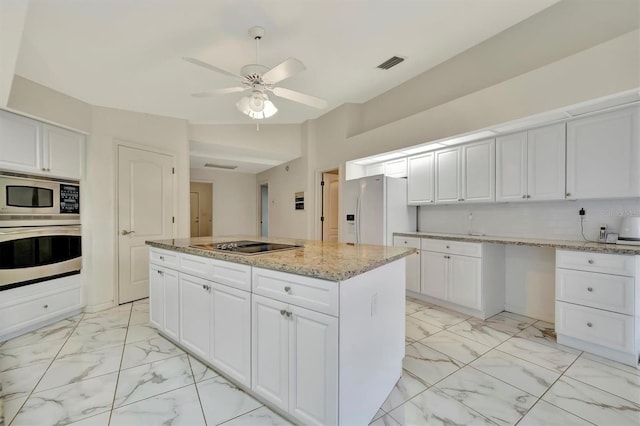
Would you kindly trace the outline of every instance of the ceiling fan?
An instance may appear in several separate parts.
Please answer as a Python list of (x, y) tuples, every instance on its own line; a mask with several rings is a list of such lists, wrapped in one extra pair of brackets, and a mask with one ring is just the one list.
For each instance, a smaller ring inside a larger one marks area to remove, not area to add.
[(243, 66), (239, 75), (191, 57), (183, 57), (183, 60), (224, 75), (236, 78), (241, 82), (239, 86), (218, 89), (191, 94), (195, 97), (209, 97), (238, 92), (251, 91), (251, 95), (242, 97), (236, 104), (237, 108), (243, 113), (254, 119), (268, 118), (274, 115), (278, 110), (268, 97), (267, 91), (276, 96), (316, 108), (322, 109), (327, 107), (327, 101), (313, 96), (282, 87), (276, 87), (276, 84), (306, 69), (303, 63), (295, 58), (289, 58), (271, 68), (259, 64), (259, 42), (265, 34), (264, 28), (256, 26), (249, 29), (249, 34), (256, 42), (256, 63)]

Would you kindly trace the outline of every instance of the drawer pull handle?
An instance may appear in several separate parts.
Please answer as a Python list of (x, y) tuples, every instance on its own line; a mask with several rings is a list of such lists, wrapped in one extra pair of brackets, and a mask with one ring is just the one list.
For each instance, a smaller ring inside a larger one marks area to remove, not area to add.
[(287, 286), (286, 287), (285, 285), (284, 290), (286, 293), (291, 293), (291, 287)]
[(587, 322), (587, 326), (591, 328), (592, 327), (592, 323), (591, 322)]
[(589, 264), (594, 264), (594, 260), (590, 259), (588, 261)]
[(48, 304), (46, 304), (42, 307), (45, 309), (48, 309)]
[(587, 290), (589, 292), (593, 292), (593, 288), (592, 287), (588, 287)]

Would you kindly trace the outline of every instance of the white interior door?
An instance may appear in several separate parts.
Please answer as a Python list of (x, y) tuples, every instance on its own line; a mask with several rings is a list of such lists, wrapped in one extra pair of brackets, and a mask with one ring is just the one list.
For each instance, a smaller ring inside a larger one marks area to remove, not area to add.
[(172, 156), (123, 146), (119, 146), (118, 151), (118, 283), (119, 304), (147, 297), (149, 293), (149, 277), (148, 246), (144, 245), (146, 240), (167, 239), (173, 238), (173, 166), (174, 160)]
[(339, 214), (338, 210), (339, 194), (339, 177), (337, 174), (327, 173), (323, 173), (323, 179), (324, 183), (323, 190), (323, 209), (322, 216), (324, 219), (322, 224), (323, 236), (323, 241), (338, 241), (338, 219)]

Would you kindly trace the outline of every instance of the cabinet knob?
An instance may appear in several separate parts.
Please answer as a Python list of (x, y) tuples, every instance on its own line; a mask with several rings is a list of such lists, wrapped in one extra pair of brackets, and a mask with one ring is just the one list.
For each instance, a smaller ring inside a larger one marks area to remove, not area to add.
[(163, 271), (159, 270), (157, 270), (157, 272), (159, 275), (163, 275)]
[(285, 316), (286, 312), (286, 310), (282, 309), (281, 311), (280, 309), (280, 314), (283, 316)]
[(588, 261), (589, 264), (594, 264), (594, 260), (590, 259)]
[(589, 292), (593, 292), (593, 288), (592, 287), (588, 287), (587, 290)]
[(42, 307), (45, 309), (48, 309), (49, 305), (48, 307), (48, 304), (46, 304)]
[(567, 192), (566, 195), (568, 197), (572, 196), (571, 195), (571, 193)]
[(164, 261), (164, 256), (160, 255), (162, 256), (159, 256), (159, 259), (163, 261)]
[(591, 322), (587, 322), (586, 326), (587, 325), (590, 329), (592, 327), (592, 323)]
[(429, 200), (429, 203), (433, 203), (435, 201), (433, 200)]
[(526, 195), (526, 198), (529, 199), (532, 197), (530, 195)]
[(285, 315), (289, 318), (292, 316), (292, 312), (288, 311), (286, 311)]
[(46, 168), (41, 168), (41, 171), (46, 171)]
[(291, 291), (291, 287), (287, 286), (286, 287), (285, 285), (284, 290), (286, 293), (290, 293)]
[(448, 245), (445, 247), (448, 249), (451, 247)]

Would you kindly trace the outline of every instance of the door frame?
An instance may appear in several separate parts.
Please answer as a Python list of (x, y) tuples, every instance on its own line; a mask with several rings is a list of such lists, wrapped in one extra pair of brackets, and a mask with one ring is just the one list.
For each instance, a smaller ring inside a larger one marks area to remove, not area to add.
[[(119, 306), (119, 224), (119, 195), (118, 191), (119, 185), (119, 150), (120, 146), (136, 149), (158, 154), (170, 156), (172, 160), (172, 166), (176, 171), (177, 152), (150, 146), (124, 139), (114, 138), (113, 143), (114, 167), (114, 186), (113, 191), (114, 195), (113, 216), (113, 228), (115, 232), (113, 241), (114, 249), (113, 247), (114, 259), (113, 306)], [(172, 195), (173, 199), (172, 214), (175, 219), (172, 225), (172, 229), (174, 237), (177, 235), (178, 225), (177, 215), (178, 209), (177, 194), (177, 172), (172, 174)]]
[[(261, 202), (262, 198), (262, 193), (261, 188), (266, 185), (269, 192), (270, 182), (268, 179), (263, 181), (256, 181), (256, 205), (257, 209), (256, 222), (256, 236), (260, 236), (261, 234), (262, 204)], [(269, 222), (267, 225), (267, 234), (269, 234)], [(269, 216), (269, 209), (267, 209), (267, 220)], [(268, 204), (268, 198), (267, 200), (267, 206)]]
[(203, 179), (189, 179), (189, 183), (193, 182), (198, 183), (208, 183), (212, 185), (212, 189), (211, 200), (212, 200), (211, 207), (211, 220), (212, 222), (211, 227), (211, 231), (212, 237), (214, 234), (214, 225), (213, 227), (214, 219), (214, 213), (215, 197), (214, 199), (215, 193), (215, 182), (213, 179), (209, 180)]
[(342, 195), (343, 180), (345, 169), (345, 163), (341, 163), (340, 165), (321, 169), (316, 169), (315, 174), (314, 195), (314, 205), (315, 203), (313, 218), (313, 239), (320, 241), (322, 240), (322, 225), (321, 221), (323, 204), (322, 206), (322, 190), (321, 183), (323, 179), (323, 174), (334, 170), (338, 170), (339, 189), (338, 206), (338, 238), (339, 242), (342, 234), (342, 227), (340, 217), (342, 210)]

